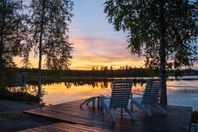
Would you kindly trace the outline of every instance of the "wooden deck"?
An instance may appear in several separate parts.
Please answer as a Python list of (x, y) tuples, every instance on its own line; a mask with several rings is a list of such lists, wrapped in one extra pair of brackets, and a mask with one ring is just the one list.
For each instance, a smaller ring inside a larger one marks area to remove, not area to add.
[(78, 124), (64, 123), (58, 123), (56, 124), (48, 125), (34, 128), (21, 131), (19, 132), (53, 132), (51, 131), (56, 132), (111, 132), (107, 129), (100, 128), (88, 126)]
[[(74, 130), (76, 129), (76, 125), (84, 126), (85, 130), (90, 128), (91, 126), (92, 131), (116, 131), (131, 132), (129, 131), (138, 132), (187, 132), (190, 130), (191, 118), (192, 108), (188, 107), (174, 106), (167, 106), (168, 115), (164, 115), (155, 113), (153, 117), (150, 118), (139, 112), (137, 113), (136, 120), (135, 122), (131, 121), (130, 117), (125, 113), (121, 116), (119, 111), (116, 111), (116, 122), (117, 123), (113, 124), (110, 118), (107, 114), (101, 114), (103, 113), (99, 110), (94, 110), (90, 107), (84, 106), (82, 110), (79, 106), (82, 101), (83, 100), (79, 100), (79, 101), (70, 102), (52, 106), (41, 108), (43, 109), (33, 109), (25, 111), (27, 113), (40, 116), (44, 116), (44, 117), (56, 119), (61, 121), (65, 123), (61, 124), (55, 124), (51, 126), (49, 126), (39, 127), (43, 130), (53, 130), (49, 128), (53, 128), (56, 132), (55, 128), (59, 128), (62, 130), (66, 129), (68, 127), (71, 129), (74, 128)], [(72, 127), (68, 126), (68, 124), (69, 123), (73, 123), (75, 125)], [(38, 128), (35, 129), (38, 131)]]

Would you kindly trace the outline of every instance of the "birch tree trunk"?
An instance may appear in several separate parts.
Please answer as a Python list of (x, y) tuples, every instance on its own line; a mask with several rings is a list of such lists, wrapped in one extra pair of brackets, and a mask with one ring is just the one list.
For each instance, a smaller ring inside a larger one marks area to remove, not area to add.
[(165, 34), (166, 36), (165, 31), (166, 30), (165, 23), (165, 12), (164, 5), (163, 1), (160, 1), (159, 10), (160, 15), (159, 20), (160, 36), (160, 48), (159, 52), (160, 60), (160, 85), (161, 91), (160, 104), (165, 105), (167, 105), (167, 94), (166, 89), (167, 91), (166, 86), (166, 45)]
[(46, 0), (43, 0), (42, 7), (42, 13), (40, 26), (40, 30), (39, 43), (39, 57), (38, 72), (38, 95), (40, 98), (41, 94), (41, 90), (42, 78), (42, 44), (43, 38), (44, 26), (44, 22), (45, 8)]
[(0, 32), (0, 90), (4, 89), (3, 88), (3, 68), (4, 70), (3, 61), (3, 57), (4, 45), (4, 41), (3, 37), (4, 39), (4, 34), (5, 20), (5, 12), (6, 4), (6, 0), (3, 0), (3, 5), (2, 9), (3, 7), (1, 14), (1, 23), (0, 27), (1, 25), (0, 29), (1, 27)]

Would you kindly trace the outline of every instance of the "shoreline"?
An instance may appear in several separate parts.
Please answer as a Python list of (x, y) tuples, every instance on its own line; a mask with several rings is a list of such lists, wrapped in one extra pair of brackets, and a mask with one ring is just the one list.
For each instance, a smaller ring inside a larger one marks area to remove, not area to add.
[(27, 102), (11, 101), (4, 100), (0, 100), (0, 131), (5, 131), (14, 132), (31, 128), (56, 123), (59, 121), (50, 120), (45, 118), (34, 116), (33, 116), (23, 113), (24, 110), (35, 108), (39, 108), (40, 107), (39, 104)]

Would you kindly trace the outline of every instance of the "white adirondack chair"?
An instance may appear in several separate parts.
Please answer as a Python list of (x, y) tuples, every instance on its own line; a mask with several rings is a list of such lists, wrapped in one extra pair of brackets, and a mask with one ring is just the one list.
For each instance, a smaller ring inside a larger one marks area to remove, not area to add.
[(113, 81), (112, 84), (112, 92), (111, 96), (105, 96), (103, 95), (99, 96), (95, 96), (88, 99), (81, 103), (80, 107), (81, 107), (85, 104), (87, 104), (93, 101), (93, 105), (95, 105), (95, 101), (98, 97), (101, 102), (101, 103), (103, 110), (105, 110), (111, 118), (114, 123), (116, 121), (115, 116), (115, 114), (113, 114), (112, 109), (122, 108), (121, 109), (121, 113), (123, 109), (129, 114), (133, 121), (135, 117), (135, 116), (134, 112), (128, 109), (129, 100), (131, 99), (131, 95), (132, 81), (130, 80), (120, 80), (118, 81)]
[[(151, 106), (156, 109), (160, 111), (161, 113), (165, 114), (167, 113), (165, 109), (161, 107), (158, 103), (159, 92), (160, 88), (160, 81), (158, 80), (151, 79), (147, 80), (147, 81), (144, 93), (142, 96), (143, 97), (132, 98), (131, 102), (132, 104), (133, 105), (134, 105), (147, 115), (151, 117), (152, 115), (151, 111), (147, 108), (145, 107), (150, 106)], [(136, 93), (131, 93), (134, 94), (138, 94)], [(139, 94), (137, 95), (142, 95), (140, 94)]]

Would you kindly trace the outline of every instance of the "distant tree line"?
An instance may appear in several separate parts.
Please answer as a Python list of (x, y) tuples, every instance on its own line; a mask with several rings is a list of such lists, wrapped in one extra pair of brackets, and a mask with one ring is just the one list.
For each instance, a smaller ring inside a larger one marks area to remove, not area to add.
[[(106, 66), (94, 66), (92, 67), (92, 71), (102, 71), (115, 70), (125, 70), (134, 69), (135, 68), (136, 70), (136, 67), (128, 66), (130, 65), (124, 65), (126, 66), (121, 66), (118, 68), (112, 67), (114, 66), (108, 66), (110, 67)], [(140, 67), (140, 69), (143, 69), (143, 67)]]
[[(81, 78), (84, 80), (90, 79), (92, 80), (101, 78), (105, 78), (126, 77), (157, 77), (158, 75), (158, 71), (154, 71), (149, 69), (141, 68), (133, 68), (131, 69), (119, 70), (121, 69), (113, 70), (94, 70), (96, 71), (90, 70), (41, 70), (42, 74), (42, 78), (43, 80), (58, 81), (59, 79), (59, 82), (63, 81), (66, 79), (70, 80), (71, 79), (77, 80)], [(18, 68), (7, 68), (6, 72), (8, 77), (5, 78), (11, 78), (8, 76), (13, 76), (14, 74), (16, 78), (19, 78), (19, 75), (23, 74), (27, 80), (33, 80), (37, 81), (37, 73), (38, 69)], [(179, 70), (169, 70), (168, 73), (169, 76), (175, 76), (177, 77), (191, 75), (198, 75), (198, 70), (188, 69), (177, 71)]]

